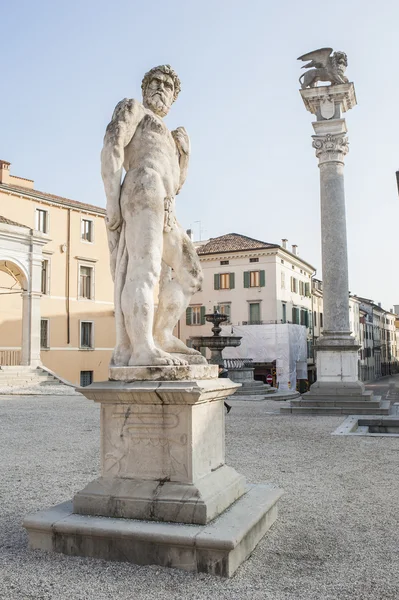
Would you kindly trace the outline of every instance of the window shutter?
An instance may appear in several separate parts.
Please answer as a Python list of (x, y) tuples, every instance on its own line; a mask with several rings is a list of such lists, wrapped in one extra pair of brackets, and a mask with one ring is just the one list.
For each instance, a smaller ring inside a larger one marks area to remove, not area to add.
[(235, 287), (235, 273), (230, 273), (230, 283), (229, 281), (230, 285), (230, 289), (234, 289)]
[(309, 315), (308, 311), (305, 311), (305, 326), (308, 327), (309, 327)]
[(201, 325), (204, 325), (206, 321), (205, 318), (206, 307), (205, 306), (201, 306), (200, 310), (201, 318)]
[(214, 274), (214, 288), (215, 290), (219, 290), (220, 288), (220, 275), (218, 274)]
[(262, 270), (260, 272), (260, 287), (265, 287), (265, 272), (266, 271)]
[(250, 272), (246, 271), (248, 272), (244, 272), (244, 288), (249, 288), (250, 286)]
[(296, 309), (294, 306), (292, 309), (292, 323), (296, 324)]
[(191, 325), (192, 323), (192, 309), (191, 307), (187, 307), (186, 312), (186, 325)]
[(294, 285), (293, 281), (294, 279), (291, 275), (291, 292), (295, 291), (294, 290)]
[(306, 297), (310, 297), (310, 285), (309, 283), (305, 283), (305, 295)]

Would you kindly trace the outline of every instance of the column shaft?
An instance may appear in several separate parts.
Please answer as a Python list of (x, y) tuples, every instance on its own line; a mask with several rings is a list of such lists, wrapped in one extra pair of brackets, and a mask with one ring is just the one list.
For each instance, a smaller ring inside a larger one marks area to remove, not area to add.
[(331, 332), (350, 335), (349, 317), (349, 297), (346, 223), (344, 183), (344, 164), (337, 161), (332, 162), (322, 162), (320, 166), (321, 216), (322, 255), (323, 291), (324, 336)]

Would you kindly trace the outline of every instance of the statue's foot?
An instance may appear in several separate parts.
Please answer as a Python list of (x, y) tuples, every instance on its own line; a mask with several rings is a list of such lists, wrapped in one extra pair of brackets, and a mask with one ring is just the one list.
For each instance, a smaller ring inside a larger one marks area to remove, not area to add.
[(124, 345), (122, 344), (115, 347), (112, 356), (110, 365), (115, 366), (127, 366), (131, 357), (132, 349), (129, 345)]
[(129, 366), (174, 366), (172, 365), (180, 366), (184, 366), (188, 364), (187, 361), (181, 359), (173, 356), (167, 352), (158, 348), (154, 348), (147, 351), (141, 351), (136, 354), (132, 354), (129, 361)]
[(200, 352), (192, 348), (187, 347), (185, 343), (174, 336), (170, 337), (171, 338), (161, 340), (156, 338), (155, 343), (157, 347), (169, 353), (176, 353), (192, 355), (200, 355)]

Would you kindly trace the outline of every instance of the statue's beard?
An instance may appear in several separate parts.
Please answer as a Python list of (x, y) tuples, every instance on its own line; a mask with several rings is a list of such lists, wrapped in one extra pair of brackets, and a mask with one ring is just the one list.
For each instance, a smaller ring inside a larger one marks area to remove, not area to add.
[(157, 115), (162, 117), (166, 116), (169, 111), (169, 107), (167, 103), (165, 103), (162, 96), (159, 92), (156, 92), (152, 95), (147, 95), (145, 102), (146, 106), (151, 110)]

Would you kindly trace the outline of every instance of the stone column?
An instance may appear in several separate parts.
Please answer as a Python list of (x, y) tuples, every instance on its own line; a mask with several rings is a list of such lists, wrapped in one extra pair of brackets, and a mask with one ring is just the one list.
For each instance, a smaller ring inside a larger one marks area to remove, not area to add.
[(348, 143), (346, 123), (341, 114), (356, 105), (356, 97), (353, 83), (342, 84), (304, 89), (300, 92), (306, 108), (315, 115), (317, 120), (312, 123), (314, 131), (313, 143), (319, 163), (320, 179), (322, 264), (324, 332), (317, 342), (316, 350), (317, 380), (310, 388), (310, 395), (327, 396), (363, 394), (364, 386), (358, 379), (358, 347), (355, 339), (351, 334), (349, 320), (349, 292), (344, 177), (344, 162), (348, 149)]

